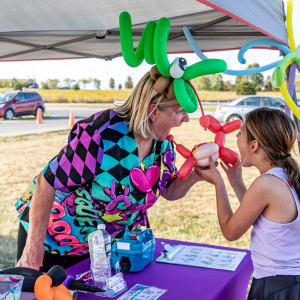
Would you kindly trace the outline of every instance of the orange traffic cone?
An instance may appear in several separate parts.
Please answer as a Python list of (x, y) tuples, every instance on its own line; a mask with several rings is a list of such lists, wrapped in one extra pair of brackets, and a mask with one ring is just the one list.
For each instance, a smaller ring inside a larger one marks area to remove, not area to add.
[(74, 115), (72, 110), (71, 109), (69, 116), (68, 127), (73, 127), (75, 124), (75, 120)]
[(41, 109), (39, 108), (37, 109), (36, 120), (36, 124), (42, 124), (43, 122), (42, 114), (41, 113)]

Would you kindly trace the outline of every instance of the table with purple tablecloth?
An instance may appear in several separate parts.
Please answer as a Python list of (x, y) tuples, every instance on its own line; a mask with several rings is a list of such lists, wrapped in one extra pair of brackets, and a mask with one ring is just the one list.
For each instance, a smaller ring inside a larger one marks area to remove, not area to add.
[[(136, 283), (168, 290), (158, 299), (168, 299), (172, 300), (176, 299), (227, 300), (238, 300), (245, 299), (248, 285), (251, 274), (253, 270), (251, 259), (250, 251), (246, 250), (222, 247), (209, 245), (209, 247), (234, 251), (243, 251), (247, 253), (235, 271), (227, 271), (203, 268), (170, 264), (160, 263), (155, 261), (161, 254), (164, 249), (161, 243), (162, 242), (172, 245), (207, 246), (207, 245), (170, 240), (156, 238), (156, 243), (154, 261), (149, 265), (145, 267), (143, 271), (135, 273), (124, 273), (124, 279), (126, 280), (128, 289), (132, 288)], [(68, 274), (74, 276), (89, 270), (90, 262), (88, 259), (66, 270)], [(88, 300), (113, 299), (111, 298), (102, 298), (92, 294), (78, 293), (78, 300), (86, 299)], [(123, 293), (114, 298), (118, 298)]]

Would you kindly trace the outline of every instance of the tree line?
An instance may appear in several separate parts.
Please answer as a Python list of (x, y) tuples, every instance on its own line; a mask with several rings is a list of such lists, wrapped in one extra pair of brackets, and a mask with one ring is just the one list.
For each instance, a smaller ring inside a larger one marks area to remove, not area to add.
[[(92, 85), (94, 89), (99, 90), (101, 89), (101, 80), (94, 78), (76, 80), (69, 78), (63, 80), (55, 79), (49, 79), (45, 82), (41, 82), (40, 87), (42, 89), (71, 89), (75, 90), (86, 89), (87, 85)], [(0, 80), (0, 88), (10, 88), (14, 90), (21, 90), (24, 88), (35, 88), (39, 87), (37, 83), (33, 79), (23, 80), (18, 80), (14, 78), (10, 80)], [(129, 75), (124, 83), (124, 89), (130, 89), (134, 86), (132, 78)], [(116, 86), (114, 78), (110, 78), (109, 83), (109, 88), (115, 90)], [(118, 84), (118, 89), (122, 89), (123, 87), (121, 83)]]
[[(205, 75), (196, 78), (191, 81), (197, 90), (216, 91), (233, 91), (238, 95), (250, 95), (262, 90), (267, 91), (278, 91), (278, 89), (273, 87), (270, 76), (267, 76), (266, 80), (264, 80), (264, 76), (261, 72), (256, 74), (241, 76), (237, 76), (234, 83), (229, 80), (224, 81), (222, 74)], [(96, 78), (82, 79), (77, 81), (73, 79), (67, 78), (61, 81), (57, 79), (49, 79), (45, 82), (41, 82), (40, 88), (45, 89), (71, 89), (75, 90), (86, 89), (86, 87), (92, 85), (94, 89), (99, 90), (101, 89), (101, 80)], [(23, 88), (38, 87), (35, 81), (31, 79), (24, 81), (13, 78), (12, 80), (0, 80), (0, 88), (11, 88), (14, 90), (20, 90)], [(123, 85), (119, 82), (118, 86), (114, 78), (109, 78), (109, 89), (123, 89)], [(124, 83), (124, 89), (130, 89), (134, 87), (134, 84), (132, 79), (129, 75)], [(300, 74), (297, 74), (295, 83), (296, 91), (300, 91)], [(258, 68), (259, 64), (256, 63), (248, 65), (247, 69)]]
[[(197, 90), (228, 91), (234, 91), (238, 95), (249, 95), (256, 94), (256, 92), (262, 90), (266, 91), (279, 90), (273, 87), (272, 85), (270, 76), (267, 76), (267, 80), (264, 80), (264, 76), (261, 72), (256, 74), (240, 76), (236, 76), (235, 82), (233, 84), (230, 80), (224, 81), (222, 74), (205, 75), (192, 80), (193, 84)], [(259, 64), (255, 63), (248, 65), (247, 69), (250, 69), (259, 67)]]

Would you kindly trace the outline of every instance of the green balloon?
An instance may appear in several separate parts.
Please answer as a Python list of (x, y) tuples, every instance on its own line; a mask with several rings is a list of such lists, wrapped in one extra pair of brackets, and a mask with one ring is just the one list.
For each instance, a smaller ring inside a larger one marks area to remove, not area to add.
[(154, 42), (153, 46), (154, 52), (154, 58), (158, 69), (161, 74), (165, 77), (171, 77), (170, 72), (170, 64), (167, 55), (167, 41), (170, 29), (170, 21), (166, 18), (162, 18), (158, 20), (154, 36)]
[(146, 37), (144, 43), (144, 51), (145, 59), (148, 64), (155, 64), (154, 54), (153, 47), (154, 34), (156, 27), (156, 23), (153, 21), (149, 21), (146, 26), (145, 31), (144, 29)]
[(198, 106), (198, 104), (196, 96), (193, 90), (190, 85), (186, 81), (181, 78), (175, 78), (173, 82), (174, 88), (174, 92), (177, 100), (181, 107), (188, 113), (192, 113), (196, 111)]
[(271, 79), (272, 85), (278, 88), (280, 88), (284, 83), (284, 74), (283, 69), (279, 66), (277, 66), (273, 72), (272, 75)]
[(182, 78), (186, 80), (190, 80), (197, 77), (209, 74), (224, 72), (227, 68), (226, 62), (224, 60), (216, 59), (210, 59), (206, 60), (200, 61), (190, 66), (186, 69)]
[(124, 11), (120, 14), (119, 18), (120, 30), (120, 38), (122, 53), (125, 61), (128, 65), (132, 67), (136, 67), (140, 65), (142, 62), (144, 58), (144, 48), (145, 30), (143, 33), (141, 39), (137, 48), (135, 52), (134, 53), (133, 40), (132, 31), (131, 18), (129, 13)]
[(280, 88), (284, 83), (284, 70), (283, 72), (284, 67), (288, 64), (290, 60), (292, 60), (296, 62), (299, 61), (299, 56), (296, 52), (292, 52), (285, 55), (285, 56), (280, 62), (275, 69), (272, 74), (271, 81), (274, 87)]

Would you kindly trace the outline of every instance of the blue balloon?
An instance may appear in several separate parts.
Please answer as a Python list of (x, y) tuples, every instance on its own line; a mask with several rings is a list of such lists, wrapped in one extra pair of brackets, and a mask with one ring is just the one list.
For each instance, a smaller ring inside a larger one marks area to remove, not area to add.
[[(251, 47), (264, 44), (267, 45), (271, 45), (277, 47), (282, 50), (286, 54), (292, 52), (286, 45), (275, 40), (267, 39), (256, 39), (245, 44), (240, 50), (238, 54), (238, 59), (240, 63), (245, 64), (246, 60), (244, 59), (244, 55)], [(250, 75), (265, 71), (274, 68), (278, 65), (281, 60), (276, 61), (267, 65), (255, 68), (243, 70), (233, 70), (227, 69), (224, 74), (237, 76)], [(191, 47), (197, 56), (202, 60), (209, 59), (204, 54), (199, 48), (192, 36), (188, 28), (184, 25), (183, 30), (185, 35)]]

